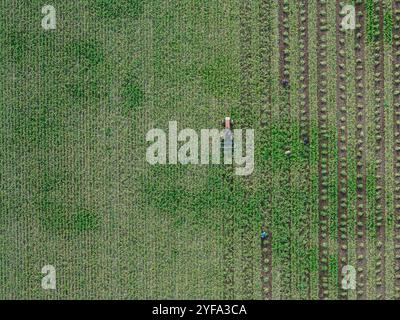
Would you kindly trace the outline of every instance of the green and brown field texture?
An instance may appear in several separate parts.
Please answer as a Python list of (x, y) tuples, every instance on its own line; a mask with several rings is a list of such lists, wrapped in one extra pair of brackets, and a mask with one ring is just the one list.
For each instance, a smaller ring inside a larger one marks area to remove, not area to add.
[[(397, 299), (400, 295), (400, 1), (268, 0), (196, 1), (84, 0), (42, 2), (37, 0), (0, 0), (0, 175), (0, 299), (380, 299)], [(236, 128), (255, 129), (255, 171), (248, 177), (235, 176), (231, 167), (220, 165), (149, 165), (146, 161), (146, 133), (153, 128), (167, 129), (168, 121), (177, 120), (180, 128), (217, 128), (224, 116), (232, 116)], [(356, 5), (356, 30), (340, 31), (341, 7), (347, 4)], [(57, 29), (46, 31), (41, 28), (41, 7), (51, 3), (57, 11)], [(57, 270), (57, 290), (42, 290), (42, 266), (52, 264)], [(356, 290), (341, 290), (342, 268), (345, 264), (356, 268)], [(268, 238), (261, 243), (260, 232), (262, 225), (268, 230)], [(290, 80), (288, 88), (281, 85), (282, 79)]]

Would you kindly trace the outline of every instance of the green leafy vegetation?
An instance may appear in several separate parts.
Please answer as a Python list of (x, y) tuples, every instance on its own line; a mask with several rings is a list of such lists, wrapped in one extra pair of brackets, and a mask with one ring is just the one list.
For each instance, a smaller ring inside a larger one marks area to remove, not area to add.
[[(375, 9), (376, 9), (376, 5), (374, 0), (366, 0), (365, 4), (366, 8), (366, 31), (368, 43), (373, 43), (379, 40), (380, 36), (379, 27), (379, 19), (376, 14)], [(393, 25), (392, 18), (391, 8), (384, 8), (383, 17), (384, 17), (383, 26), (383, 38), (386, 43), (391, 44), (392, 42), (392, 29)]]
[[(399, 209), (398, 199), (399, 135), (393, 129), (398, 130), (399, 91), (395, 88), (383, 97), (376, 86), (381, 83), (387, 88), (396, 87), (399, 63), (392, 63), (381, 82), (379, 50), (362, 49), (361, 44), (377, 46), (381, 36), (387, 44), (398, 38), (394, 24), (399, 19), (397, 11), (384, 7), (384, 32), (380, 35), (375, 0), (351, 2), (366, 7), (366, 32), (346, 33), (339, 37), (339, 45), (343, 45), (345, 65), (337, 65), (335, 22), (331, 15), (337, 3), (326, 1), (265, 1), (245, 2), (197, 1), (83, 0), (54, 2), (58, 20), (57, 29), (48, 32), (41, 29), (40, 1), (1, 1), (0, 34), (0, 174), (2, 181), (0, 188), (0, 299), (124, 299), (128, 298), (147, 299), (261, 299), (270, 279), (272, 284), (269, 294), (272, 299), (318, 298), (321, 290), (334, 299), (339, 297), (342, 262), (346, 259), (359, 272), (359, 261), (365, 261), (365, 268), (372, 276), (363, 287), (347, 294), (352, 299), (362, 292), (370, 299), (377, 298), (375, 282), (384, 278), (375, 272), (381, 260), (377, 226), (385, 223), (386, 297), (395, 299), (399, 269), (395, 265), (399, 225), (395, 214)], [(221, 123), (225, 116), (232, 117), (234, 129), (255, 129), (255, 168), (251, 176), (235, 176), (235, 167), (227, 165), (150, 165), (145, 159), (147, 131), (153, 128), (166, 128), (168, 121), (177, 120), (179, 128), (222, 128)], [(60, 278), (56, 291), (50, 293), (40, 288), (41, 266), (54, 263)], [(381, 140), (381, 128), (386, 140), (385, 196), (378, 175), (377, 146)], [(384, 129), (379, 126), (377, 109), (383, 101), (386, 116)], [(393, 201), (385, 216), (377, 200)], [(338, 88), (344, 97), (335, 95), (337, 79), (347, 85)], [(347, 140), (338, 141), (339, 131), (347, 132)], [(266, 230), (267, 240), (261, 240), (261, 229)], [(339, 108), (338, 99), (345, 101), (346, 108)], [(365, 253), (357, 254), (365, 243)], [(281, 77), (289, 78), (286, 86)]]
[(374, 0), (366, 0), (365, 4), (366, 8), (366, 14), (367, 12), (366, 19), (366, 29), (367, 39), (369, 43), (374, 43), (372, 42), (378, 41), (377, 40), (379, 36), (379, 22), (376, 16), (375, 11), (375, 5)]
[(143, 12), (144, 1), (140, 0), (90, 0), (89, 2), (90, 6), (96, 13), (99, 17), (110, 20), (118, 18), (130, 18), (137, 19)]
[(127, 81), (123, 88), (123, 93), (122, 93), (124, 100), (124, 105), (127, 111), (131, 110), (133, 111), (137, 111), (137, 110), (142, 104), (144, 100), (144, 92), (141, 86), (135, 78), (132, 78)]
[(233, 62), (231, 56), (220, 56), (215, 59), (209, 62), (202, 70), (202, 76), (204, 85), (210, 93), (218, 97), (223, 96), (230, 88), (238, 85), (238, 78), (237, 67)]
[(392, 44), (392, 33), (393, 23), (392, 14), (390, 10), (388, 10), (384, 12), (384, 39), (386, 43), (391, 44)]

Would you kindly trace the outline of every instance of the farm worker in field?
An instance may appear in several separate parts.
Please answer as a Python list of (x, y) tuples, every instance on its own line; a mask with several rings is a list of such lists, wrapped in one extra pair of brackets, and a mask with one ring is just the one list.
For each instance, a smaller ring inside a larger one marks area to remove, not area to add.
[(261, 235), (261, 239), (265, 239), (267, 237), (267, 233), (263, 230), (262, 229)]

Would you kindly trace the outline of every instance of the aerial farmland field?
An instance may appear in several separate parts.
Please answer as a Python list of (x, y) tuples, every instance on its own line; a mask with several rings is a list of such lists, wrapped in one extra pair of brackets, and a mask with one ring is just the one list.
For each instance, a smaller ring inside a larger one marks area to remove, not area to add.
[[(0, 299), (307, 299), (400, 299), (400, 0), (211, 0), (205, 1), (183, 0), (0, 0)], [(203, 137), (208, 128), (224, 132), (213, 142)], [(224, 163), (227, 150), (233, 157), (232, 163)], [(213, 154), (206, 159), (203, 148)]]

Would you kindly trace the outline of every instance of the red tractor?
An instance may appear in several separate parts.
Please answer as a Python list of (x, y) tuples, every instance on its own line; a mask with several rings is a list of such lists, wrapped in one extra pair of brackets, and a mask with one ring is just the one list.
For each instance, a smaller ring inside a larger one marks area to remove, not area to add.
[(226, 117), (223, 122), (224, 129), (221, 138), (221, 145), (222, 149), (226, 152), (231, 152), (233, 149), (233, 139), (232, 126), (233, 124), (230, 118), (231, 117)]
[(233, 124), (230, 117), (225, 117), (224, 121), (223, 122), (224, 128), (227, 129), (231, 130), (231, 127)]
[(228, 163), (232, 161), (234, 143), (233, 140), (232, 126), (233, 124), (230, 117), (225, 117), (225, 118), (222, 123), (224, 127), (224, 129), (221, 138), (221, 148), (224, 154), (224, 159), (227, 159)]

